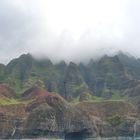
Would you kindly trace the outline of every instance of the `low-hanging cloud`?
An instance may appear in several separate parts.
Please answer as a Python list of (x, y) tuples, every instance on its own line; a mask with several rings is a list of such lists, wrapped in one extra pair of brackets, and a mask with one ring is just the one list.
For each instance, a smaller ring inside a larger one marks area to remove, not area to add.
[(12, 58), (14, 58), (24, 53), (30, 52), (36, 57), (48, 57), (55, 62), (62, 60), (68, 61), (85, 61), (91, 58), (97, 58), (105, 54), (114, 54), (120, 50), (127, 52), (137, 57), (140, 57), (140, 39), (139, 41), (140, 33), (140, 14), (139, 16), (140, 8), (140, 1), (138, 0), (72, 0), (71, 1), (67, 0), (23, 0), (1, 0), (0, 3), (0, 62), (6, 63)]

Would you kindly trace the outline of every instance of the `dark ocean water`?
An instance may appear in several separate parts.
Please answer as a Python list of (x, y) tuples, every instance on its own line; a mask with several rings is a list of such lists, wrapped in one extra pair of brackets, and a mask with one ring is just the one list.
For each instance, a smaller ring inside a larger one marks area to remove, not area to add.
[[(140, 137), (137, 138), (131, 138), (131, 137), (119, 137), (119, 138), (115, 138), (115, 137), (114, 138), (87, 138), (87, 139), (84, 139), (84, 140), (140, 140)], [(56, 138), (53, 139), (53, 138), (50, 139), (50, 138), (38, 138), (38, 139), (20, 139), (20, 140), (64, 140), (64, 139), (56, 139)], [(76, 140), (76, 139), (70, 139), (70, 140)], [(15, 140), (17, 140), (16, 138)], [(78, 140), (79, 140), (79, 139)], [(83, 139), (82, 140), (83, 140)]]

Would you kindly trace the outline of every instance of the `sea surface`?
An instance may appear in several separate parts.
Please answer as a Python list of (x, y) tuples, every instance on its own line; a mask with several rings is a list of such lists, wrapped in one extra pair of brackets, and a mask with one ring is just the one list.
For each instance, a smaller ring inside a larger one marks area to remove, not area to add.
[[(112, 137), (114, 138), (88, 138), (83, 140), (140, 140), (140, 137), (135, 138), (127, 137), (122, 137), (116, 138)], [(55, 139), (51, 138), (52, 139), (48, 138), (38, 138), (36, 139), (20, 139), (21, 140), (65, 140), (63, 139), (59, 139), (53, 138)], [(69, 139), (72, 140), (77, 140), (75, 139)], [(19, 139), (15, 139), (15, 140), (19, 140)], [(79, 140), (79, 139), (78, 138), (78, 140)]]

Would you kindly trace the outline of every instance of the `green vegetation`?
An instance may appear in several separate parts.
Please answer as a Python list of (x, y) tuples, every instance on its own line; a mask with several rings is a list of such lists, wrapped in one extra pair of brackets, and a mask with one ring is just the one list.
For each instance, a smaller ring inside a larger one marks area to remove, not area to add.
[(23, 104), (27, 105), (28, 104), (30, 103), (35, 99), (23, 101), (16, 99), (0, 99), (0, 106), (12, 105)]
[(101, 60), (95, 61), (91, 60), (89, 64), (85, 65), (81, 63), (78, 65), (74, 63), (66, 64), (65, 62), (61, 62), (55, 65), (48, 59), (37, 60), (33, 58), (30, 54), (23, 55), (16, 59), (13, 59), (7, 66), (0, 64), (0, 82), (7, 84), (14, 89), (16, 93), (20, 94), (22, 93), (34, 85), (37, 84), (47, 89), (51, 92), (57, 92), (64, 96), (65, 95), (68, 100), (76, 100), (73, 102), (78, 102), (79, 96), (85, 92), (96, 96), (91, 96), (89, 100), (96, 101), (102, 101), (102, 99), (111, 100), (122, 100), (126, 98), (126, 94), (124, 97), (122, 94), (125, 90), (129, 88), (133, 83), (131, 83), (133, 79), (140, 79), (140, 74), (139, 70), (140, 66), (140, 60), (135, 59), (121, 53), (113, 57), (105, 56), (100, 59)]
[(101, 97), (91, 95), (91, 99), (90, 97), (91, 101), (98, 102), (102, 102), (104, 99)]
[[(107, 101), (102, 98), (103, 97), (94, 96), (90, 94), (89, 93), (89, 97), (88, 101), (93, 102), (100, 102)], [(78, 104), (80, 101), (80, 96), (79, 96), (75, 98), (71, 101), (71, 103)]]
[(121, 116), (116, 115), (114, 116), (113, 116), (107, 119), (107, 123), (108, 121), (112, 126), (116, 127), (121, 125), (125, 120), (125, 118)]
[(76, 104), (78, 104), (80, 102), (79, 99), (80, 97), (79, 96), (75, 98), (71, 101), (71, 103)]
[(10, 105), (21, 104), (21, 102), (15, 99), (0, 99), (0, 106), (6, 105)]

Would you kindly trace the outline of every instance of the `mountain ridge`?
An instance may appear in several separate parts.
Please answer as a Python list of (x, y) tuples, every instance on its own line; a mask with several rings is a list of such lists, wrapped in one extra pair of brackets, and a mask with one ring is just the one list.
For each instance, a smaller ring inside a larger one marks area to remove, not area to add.
[(136, 124), (137, 130), (137, 135), (140, 136), (140, 118), (139, 120), (140, 112), (140, 96), (139, 91), (140, 87), (139, 70), (139, 60), (132, 57), (129, 57), (124, 54), (112, 56), (105, 56), (97, 61), (92, 60), (87, 64), (80, 63), (79, 65), (72, 62), (68, 64), (62, 60), (59, 64), (53, 64), (49, 59), (43, 60), (35, 60), (30, 54), (24, 55), (11, 61), (8, 65), (2, 66), (0, 68), (0, 87), (5, 87), (0, 89), (0, 138), (27, 138), (55, 136), (60, 137), (64, 136), (66, 138), (76, 137), (81, 136), (80, 140), (86, 137), (97, 137), (101, 136), (105, 137), (122, 136), (133, 136), (134, 134), (133, 128)]
[(111, 98), (115, 94), (123, 95), (122, 93), (128, 88), (132, 85), (134, 80), (140, 80), (140, 60), (133, 57), (125, 54), (120, 51), (117, 55), (113, 56), (108, 56), (106, 55), (96, 61), (92, 59), (86, 64), (82, 63), (82, 62), (78, 64), (71, 62), (68, 65), (64, 60), (57, 64), (53, 64), (50, 59), (36, 59), (30, 54), (24, 54), (17, 58), (12, 60), (6, 65), (0, 65), (0, 83), (4, 83), (9, 85), (11, 87), (18, 93), (22, 93), (37, 83), (41, 86), (45, 87), (49, 92), (55, 92), (60, 93), (60, 95), (70, 100), (79, 96), (84, 92), (90, 93), (90, 94), (107, 98)]

